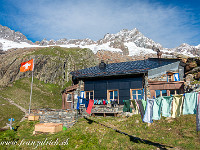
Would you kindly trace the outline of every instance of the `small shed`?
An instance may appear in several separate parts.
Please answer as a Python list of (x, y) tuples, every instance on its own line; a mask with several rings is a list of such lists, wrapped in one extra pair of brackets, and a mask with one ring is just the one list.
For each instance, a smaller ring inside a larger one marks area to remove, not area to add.
[(79, 86), (80, 85), (77, 84), (73, 85), (69, 87), (67, 87), (64, 91), (63, 89), (62, 96), (62, 109), (73, 109), (74, 107), (75, 92), (78, 88)]

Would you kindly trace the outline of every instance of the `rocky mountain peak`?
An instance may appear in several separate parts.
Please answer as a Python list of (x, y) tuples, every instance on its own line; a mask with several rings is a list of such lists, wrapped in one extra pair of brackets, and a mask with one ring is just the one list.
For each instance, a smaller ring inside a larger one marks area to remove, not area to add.
[(57, 40), (50, 40), (44, 39), (41, 41), (36, 41), (34, 44), (25, 37), (22, 33), (18, 32), (16, 32), (7, 27), (0, 25), (0, 50), (6, 51), (6, 50), (19, 48), (30, 47), (37, 47), (44, 46), (48, 47), (50, 44), (51, 46), (55, 45), (63, 47), (73, 47), (88, 48), (92, 50), (95, 54), (98, 50), (105, 50), (113, 52), (119, 52), (123, 54), (123, 55), (136, 56), (143, 56), (147, 54), (156, 54), (155, 49), (159, 49), (164, 53), (162, 54), (171, 55), (180, 54), (187, 55), (192, 57), (196, 56), (200, 56), (200, 45), (196, 46), (192, 46), (188, 44), (184, 43), (182, 44), (178, 47), (172, 49), (164, 48), (163, 48), (161, 44), (154, 42), (152, 39), (148, 38), (141, 33), (137, 28), (131, 29), (133, 30), (123, 29), (118, 32), (119, 33), (112, 34), (108, 33), (101, 39), (97, 41), (94, 41), (88, 38), (82, 39), (67, 39), (65, 38)]
[(38, 44), (41, 46), (45, 46), (49, 45), (50, 42), (45, 38)]
[[(102, 44), (110, 42), (110, 43), (117, 43), (115, 42), (119, 43), (119, 42), (123, 44), (126, 43), (133, 42), (136, 46), (144, 48), (152, 49), (153, 45), (154, 46), (157, 48), (162, 49), (162, 45), (158, 43), (157, 43), (150, 39), (146, 37), (140, 32), (139, 31), (137, 28), (135, 28), (132, 30), (124, 29), (115, 34), (111, 34), (107, 33), (104, 37), (105, 38), (98, 40), (100, 41), (97, 41), (98, 44)], [(112, 45), (114, 44), (110, 44)]]
[(12, 41), (20, 43), (21, 42), (25, 42), (31, 44), (33, 44), (32, 41), (28, 40), (26, 37), (26, 36), (19, 32), (18, 31), (16, 32), (5, 26), (0, 25), (0, 38), (6, 39)]
[(196, 46), (192, 46), (186, 43), (184, 43), (179, 46), (175, 48), (170, 49), (171, 51), (176, 52), (180, 54), (187, 55), (199, 56), (200, 54), (200, 47)]
[(192, 47), (190, 45), (186, 43), (182, 43), (179, 47)]

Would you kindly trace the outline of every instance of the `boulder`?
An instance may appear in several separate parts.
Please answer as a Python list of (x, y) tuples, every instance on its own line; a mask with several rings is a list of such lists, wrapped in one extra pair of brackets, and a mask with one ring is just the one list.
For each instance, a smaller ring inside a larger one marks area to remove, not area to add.
[(196, 67), (197, 67), (197, 65), (196, 61), (191, 61), (193, 62), (186, 63), (185, 71), (187, 72), (191, 70)]
[(193, 81), (194, 75), (192, 74), (188, 74), (185, 79), (186, 81), (186, 83), (191, 83), (189, 82)]
[(197, 73), (195, 78), (198, 79), (200, 79), (200, 72)]

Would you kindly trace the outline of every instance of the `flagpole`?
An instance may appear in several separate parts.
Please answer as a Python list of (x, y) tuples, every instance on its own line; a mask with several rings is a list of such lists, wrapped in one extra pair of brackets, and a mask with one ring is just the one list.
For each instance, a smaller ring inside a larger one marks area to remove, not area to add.
[(32, 92), (33, 81), (33, 77), (34, 65), (34, 60), (33, 58), (33, 63), (32, 76), (31, 89), (30, 97), (29, 110), (29, 116), (30, 114), (31, 104)]

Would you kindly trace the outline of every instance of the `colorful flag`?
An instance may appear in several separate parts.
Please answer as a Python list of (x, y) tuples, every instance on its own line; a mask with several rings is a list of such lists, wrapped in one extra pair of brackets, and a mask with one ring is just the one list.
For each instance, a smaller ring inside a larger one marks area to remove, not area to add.
[(23, 62), (21, 63), (20, 72), (25, 72), (31, 70), (29, 71), (33, 71), (34, 67), (34, 64), (33, 59), (30, 60), (26, 62)]

